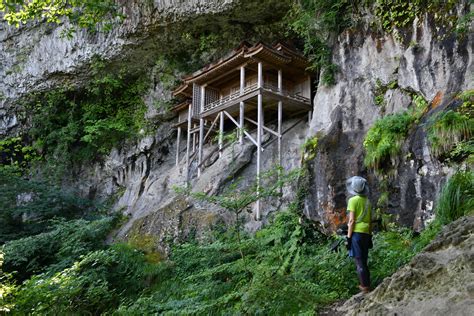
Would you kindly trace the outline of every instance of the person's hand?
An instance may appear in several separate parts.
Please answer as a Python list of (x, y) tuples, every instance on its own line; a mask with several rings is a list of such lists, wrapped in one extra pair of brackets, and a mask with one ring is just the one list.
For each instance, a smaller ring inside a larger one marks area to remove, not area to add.
[(348, 251), (349, 250), (351, 249), (352, 239), (351, 237), (346, 236), (345, 245)]

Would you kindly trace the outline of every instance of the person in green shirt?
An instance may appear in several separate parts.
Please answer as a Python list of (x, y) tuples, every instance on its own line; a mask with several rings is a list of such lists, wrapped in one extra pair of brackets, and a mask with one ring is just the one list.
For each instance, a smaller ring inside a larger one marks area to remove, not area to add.
[(348, 228), (348, 233), (346, 239), (346, 245), (349, 251), (349, 256), (353, 257), (356, 265), (358, 278), (360, 283), (359, 288), (362, 292), (367, 293), (370, 291), (370, 274), (367, 263), (369, 250), (372, 246), (372, 208), (368, 198), (369, 188), (366, 179), (355, 175), (346, 181), (346, 186), (348, 191), (352, 196), (348, 201), (347, 209), (349, 213)]

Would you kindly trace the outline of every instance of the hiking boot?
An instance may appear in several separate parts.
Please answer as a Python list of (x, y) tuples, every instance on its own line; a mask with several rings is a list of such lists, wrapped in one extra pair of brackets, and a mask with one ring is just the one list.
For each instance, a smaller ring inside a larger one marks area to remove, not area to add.
[(361, 285), (359, 285), (359, 288), (362, 293), (366, 294), (370, 292), (370, 287), (366, 287)]

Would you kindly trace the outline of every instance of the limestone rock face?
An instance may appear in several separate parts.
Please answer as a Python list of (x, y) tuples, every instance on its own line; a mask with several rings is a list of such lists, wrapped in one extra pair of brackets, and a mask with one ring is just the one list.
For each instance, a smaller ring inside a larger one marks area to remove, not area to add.
[[(288, 1), (267, 0), (263, 1), (222, 0), (190, 0), (184, 1), (159, 0), (151, 1), (133, 0), (121, 1), (126, 20), (109, 32), (99, 32), (95, 34), (79, 29), (70, 40), (60, 35), (70, 26), (66, 24), (58, 26), (45, 23), (29, 24), (18, 29), (0, 21), (0, 135), (4, 135), (21, 126), (17, 111), (19, 99), (30, 93), (67, 85), (74, 87), (84, 85), (91, 76), (91, 64), (98, 58), (106, 62), (111, 69), (119, 70), (122, 65), (126, 65), (133, 72), (146, 70), (153, 66), (157, 56), (170, 49), (182, 39), (183, 34), (196, 28), (204, 30), (219, 29), (230, 23), (254, 25), (260, 23), (277, 12), (285, 12), (284, 8), (288, 6)], [(269, 6), (275, 10), (269, 11)]]
[(363, 297), (359, 295), (349, 300), (333, 314), (344, 315), (471, 315), (474, 308), (474, 216), (460, 219), (446, 226), (431, 244), (426, 247), (424, 251), (415, 256), (412, 261), (393, 275), (382, 282), (375, 290)]
[[(473, 47), (473, 33), (459, 41), (453, 34), (441, 39), (435, 35), (435, 28), (426, 17), (422, 23), (416, 21), (404, 40), (396, 39), (391, 35), (378, 36), (367, 31), (347, 31), (338, 37), (333, 52), (333, 60), (340, 70), (336, 85), (329, 87), (320, 85), (314, 99), (314, 112), (308, 136), (319, 136), (318, 153), (313, 161), (309, 163), (310, 187), (304, 211), (311, 219), (322, 221), (327, 230), (335, 230), (335, 219), (343, 218), (348, 197), (345, 187), (345, 179), (355, 175), (367, 176), (371, 189), (370, 199), (374, 205), (379, 195), (379, 183), (371, 171), (365, 168), (363, 162), (364, 154), (363, 141), (367, 131), (380, 116), (404, 110), (411, 106), (413, 94), (423, 97), (433, 107), (443, 108), (448, 105), (457, 93), (474, 88), (472, 55)], [(423, 125), (432, 111), (423, 117), (417, 128), (411, 131), (404, 145), (395, 177), (389, 181), (389, 201), (388, 210), (401, 223), (419, 230), (423, 228), (424, 223), (433, 216), (433, 204), (446, 176), (452, 171), (431, 157)], [(385, 87), (383, 108), (375, 102), (380, 85)]]

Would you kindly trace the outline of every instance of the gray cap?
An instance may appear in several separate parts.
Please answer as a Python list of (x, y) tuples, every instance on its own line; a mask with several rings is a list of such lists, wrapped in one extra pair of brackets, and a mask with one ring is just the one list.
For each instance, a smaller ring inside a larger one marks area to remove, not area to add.
[(362, 195), (367, 196), (369, 192), (369, 189), (367, 181), (365, 178), (358, 176), (353, 176), (346, 181), (346, 187), (348, 192), (352, 195)]

